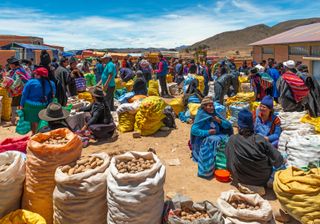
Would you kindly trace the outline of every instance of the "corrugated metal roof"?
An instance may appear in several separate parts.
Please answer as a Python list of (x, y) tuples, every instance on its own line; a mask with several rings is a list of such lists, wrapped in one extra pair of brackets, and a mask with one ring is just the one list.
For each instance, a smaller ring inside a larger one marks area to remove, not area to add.
[(315, 24), (306, 25), (297, 27), (288, 31), (275, 35), (270, 37), (250, 44), (251, 46), (254, 45), (259, 45), (280, 44), (289, 43), (310, 42), (320, 42), (320, 23), (313, 23)]
[(57, 51), (57, 49), (42, 45), (27, 44), (21, 43), (17, 43), (15, 42), (4, 46), (2, 46), (2, 49), (10, 49), (12, 47), (19, 47), (27, 49), (36, 50), (48, 50)]

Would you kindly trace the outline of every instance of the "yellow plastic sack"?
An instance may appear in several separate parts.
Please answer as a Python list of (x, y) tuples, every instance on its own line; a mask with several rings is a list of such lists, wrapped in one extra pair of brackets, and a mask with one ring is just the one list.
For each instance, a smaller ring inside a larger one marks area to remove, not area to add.
[(159, 96), (159, 85), (157, 80), (151, 80), (149, 81), (148, 96)]
[(166, 79), (167, 83), (172, 83), (173, 81), (173, 75), (169, 74), (166, 76)]
[(1, 119), (5, 121), (10, 121), (11, 119), (12, 108), (11, 106), (12, 102), (12, 98), (3, 98), (2, 101), (2, 110)]
[(182, 98), (176, 98), (172, 100), (169, 103), (169, 104), (173, 109), (176, 115), (177, 115), (181, 112), (184, 111), (184, 106)]
[(0, 224), (46, 224), (46, 222), (44, 218), (40, 215), (39, 214), (28, 211), (26, 210), (20, 209), (10, 213), (4, 217), (0, 220)]
[(319, 133), (320, 133), (320, 117), (314, 118), (312, 117), (308, 114), (304, 115), (301, 119), (301, 122), (306, 123), (308, 123), (314, 126), (315, 127), (315, 131)]
[(124, 112), (124, 113), (119, 114), (119, 121), (118, 130), (122, 133), (129, 132), (134, 130), (135, 118), (135, 114), (132, 114), (128, 112)]
[[(259, 102), (253, 101), (255, 102), (250, 102), (250, 107), (252, 111), (254, 111), (259, 107), (261, 102)], [(278, 105), (277, 104), (274, 100), (273, 104), (274, 102), (274, 107)]]
[(248, 77), (246, 76), (239, 76), (238, 79), (240, 83), (248, 83), (249, 81)]
[(115, 78), (115, 86), (116, 84), (115, 89), (119, 89), (124, 88), (122, 86), (122, 82), (120, 78)]
[(128, 92), (131, 92), (133, 89), (134, 81), (132, 80), (128, 80), (130, 81), (126, 82), (125, 86)]
[(200, 108), (201, 104), (195, 103), (189, 103), (188, 106), (189, 112), (190, 110), (190, 115), (193, 117), (195, 117), (197, 113), (199, 108)]
[(82, 99), (91, 103), (94, 101), (94, 100), (90, 92), (83, 92), (78, 94), (78, 99)]
[(302, 170), (294, 167), (290, 167), (285, 170), (283, 170), (276, 172), (274, 181), (273, 186), (274, 191), (279, 201), (286, 212), (287, 212), (299, 221), (304, 224), (316, 224), (320, 223), (320, 168), (312, 168), (309, 172), (305, 172)]
[(158, 131), (160, 128), (164, 126), (163, 122), (162, 121), (165, 117), (163, 111), (166, 106), (166, 104), (164, 100), (163, 100), (159, 97), (155, 96), (151, 96), (143, 100), (137, 113), (135, 117), (136, 122), (135, 120), (134, 130), (144, 136), (151, 135)]
[(236, 102), (249, 102), (247, 103), (253, 102), (255, 101), (255, 97), (254, 92), (249, 92), (245, 93), (241, 92), (240, 93), (236, 93), (238, 94), (232, 97), (227, 98), (226, 103), (227, 107), (228, 106), (233, 103)]
[(0, 96), (3, 96), (3, 99), (9, 98), (9, 96), (8, 91), (4, 88), (0, 87)]
[(200, 75), (196, 75), (195, 78), (197, 79), (198, 83), (198, 88), (197, 88), (202, 94), (203, 92), (205, 87), (204, 82), (204, 77)]

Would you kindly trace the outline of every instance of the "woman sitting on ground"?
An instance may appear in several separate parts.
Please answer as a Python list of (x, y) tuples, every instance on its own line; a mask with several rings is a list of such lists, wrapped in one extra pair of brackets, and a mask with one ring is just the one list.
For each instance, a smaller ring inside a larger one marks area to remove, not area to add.
[(259, 109), (255, 112), (253, 116), (254, 118), (254, 129), (255, 133), (260, 135), (262, 136), (275, 147), (276, 147), (277, 149), (279, 140), (281, 133), (281, 122), (279, 117), (274, 114), (273, 107), (273, 98), (270, 96), (265, 96), (261, 102)]
[(50, 103), (47, 108), (40, 111), (38, 115), (40, 119), (48, 122), (48, 126), (42, 127), (38, 132), (43, 133), (47, 132), (61, 128), (67, 128), (71, 130), (66, 120), (69, 116), (70, 113), (66, 110), (65, 111), (59, 103)]
[(192, 157), (194, 161), (198, 162), (198, 176), (206, 178), (212, 178), (215, 161), (215, 157), (218, 144), (222, 141), (227, 141), (228, 136), (224, 133), (232, 134), (233, 131), (231, 123), (226, 120), (216, 112), (214, 106), (213, 101), (211, 97), (205, 97), (201, 103), (201, 107), (198, 111), (194, 123), (191, 128), (191, 139)]
[(41, 67), (34, 70), (33, 74), (34, 78), (28, 81), (24, 87), (21, 98), (20, 105), (21, 109), (23, 109), (25, 121), (31, 122), (32, 136), (36, 133), (40, 119), (38, 115), (40, 111), (48, 106), (48, 104), (52, 102), (54, 95), (55, 97), (56, 90), (54, 82), (48, 79), (48, 71), (45, 67)]
[(227, 168), (231, 173), (233, 180), (235, 184), (241, 183), (242, 184), (254, 186), (265, 186), (270, 178), (273, 170), (273, 166), (278, 169), (283, 164), (284, 160), (279, 151), (278, 151), (262, 136), (258, 134), (254, 134), (254, 130), (253, 117), (251, 112), (245, 109), (239, 112), (238, 120), (239, 134), (231, 136), (227, 144), (225, 152), (227, 160)]
[(147, 95), (148, 90), (147, 89), (147, 83), (145, 79), (142, 71), (138, 70), (136, 73), (136, 80), (134, 82), (133, 89), (133, 93), (134, 91), (135, 95)]
[(79, 111), (90, 112), (91, 116), (86, 119), (87, 121), (83, 128), (82, 127), (82, 131), (86, 130), (90, 130), (95, 137), (95, 138), (99, 139), (104, 138), (108, 138), (112, 136), (115, 130), (115, 124), (113, 123), (113, 119), (110, 110), (109, 106), (107, 104), (104, 99), (105, 95), (104, 91), (99, 87), (95, 87), (92, 93), (92, 94), (94, 98), (94, 102), (91, 104), (87, 106), (80, 108)]

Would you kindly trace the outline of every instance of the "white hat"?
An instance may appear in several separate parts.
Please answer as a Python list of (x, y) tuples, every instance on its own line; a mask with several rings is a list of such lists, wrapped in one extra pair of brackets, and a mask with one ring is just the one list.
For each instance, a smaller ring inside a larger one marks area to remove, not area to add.
[(106, 53), (105, 55), (100, 58), (102, 59), (109, 58), (113, 58), (112, 57), (110, 54)]
[(295, 68), (295, 62), (293, 60), (289, 60), (285, 62), (284, 61), (283, 65), (288, 68), (290, 69)]
[(265, 70), (265, 68), (261, 65), (259, 64), (255, 66), (258, 70), (259, 72), (263, 73)]

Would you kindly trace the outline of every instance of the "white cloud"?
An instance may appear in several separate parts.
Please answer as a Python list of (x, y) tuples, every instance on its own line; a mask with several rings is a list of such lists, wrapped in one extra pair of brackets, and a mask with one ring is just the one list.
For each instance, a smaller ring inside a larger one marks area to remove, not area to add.
[[(25, 35), (39, 36), (44, 37), (46, 43), (61, 45), (69, 49), (100, 48), (127, 47), (174, 47), (194, 43), (224, 31), (240, 29), (250, 25), (284, 20), (294, 18), (298, 15), (294, 10), (283, 10), (274, 6), (263, 6), (254, 4), (248, 0), (221, 0), (213, 4), (205, 7), (196, 5), (192, 7), (170, 12), (161, 16), (147, 17), (133, 13), (124, 18), (116, 18), (96, 16), (91, 16), (71, 18), (51, 15), (36, 9), (14, 8), (16, 9), (0, 8), (0, 33), (4, 34)], [(309, 5), (309, 10), (311, 11), (313, 5)]]

